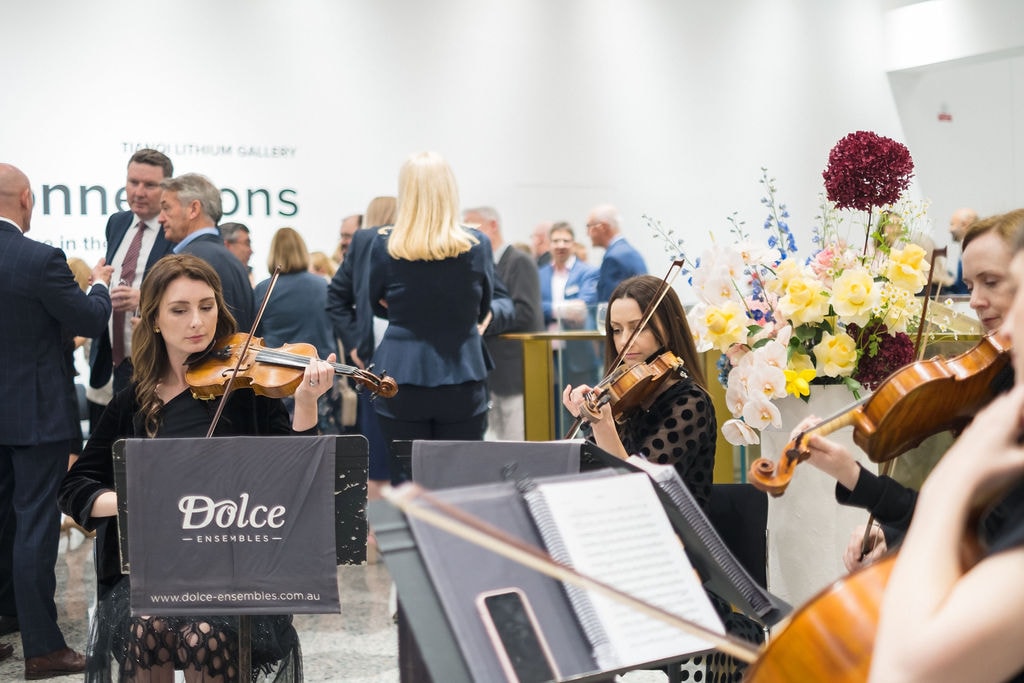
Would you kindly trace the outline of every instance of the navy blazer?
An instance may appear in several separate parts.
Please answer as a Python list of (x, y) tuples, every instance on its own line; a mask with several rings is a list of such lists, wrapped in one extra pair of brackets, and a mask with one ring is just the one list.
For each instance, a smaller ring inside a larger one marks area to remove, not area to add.
[(25, 237), (18, 227), (6, 221), (0, 221), (0, 298), (4, 303), (4, 321), (0, 330), (0, 445), (25, 446), (81, 438), (71, 369), (66, 361), (64, 341), (67, 334), (94, 338), (102, 334), (112, 311), (108, 288), (100, 285), (85, 294), (74, 279), (63, 251)]
[(386, 249), (390, 230), (386, 228), (378, 231), (371, 249), (368, 296), (375, 313), (388, 319), (389, 325), (374, 355), (375, 365), (395, 378), (396, 382), (428, 387), (451, 385), (484, 380), (493, 365), (477, 329), (477, 323), (482, 321), (490, 310), (494, 275), (493, 258), (489, 239), (477, 230), (467, 229), (479, 241), (470, 250), (456, 257), (437, 261), (413, 261), (392, 258)]
[[(327, 282), (319, 275), (303, 270), (280, 275), (256, 331), (257, 335), (264, 338), (265, 345), (274, 348), (291, 343), (306, 343), (314, 345), (320, 359), (326, 359), (330, 353), (337, 353), (337, 344), (330, 330), (331, 325), (325, 311)], [(255, 304), (261, 303), (269, 287), (270, 278), (255, 285), (253, 293)]]
[[(369, 294), (370, 251), (377, 234), (377, 227), (357, 231), (354, 235), (342, 263), (329, 284), (326, 309), (332, 323), (335, 336), (341, 339), (347, 357), (341, 362), (348, 363), (352, 360), (348, 355), (352, 349), (356, 349), (360, 360), (368, 366), (371, 362), (374, 350), (373, 321), (374, 313)], [(491, 306), (492, 318), (486, 331), (488, 336), (501, 334), (512, 330), (517, 324), (516, 302), (510, 297), (497, 272), (494, 279)]]
[(355, 349), (361, 361), (368, 366), (371, 361), (374, 349), (373, 326), (373, 312), (368, 292), (370, 260), (370, 252), (377, 233), (375, 228), (355, 231), (344, 258), (328, 286), (326, 310), (333, 326), (335, 336), (341, 340), (347, 357), (341, 361), (346, 364), (351, 362), (350, 352)]
[(188, 243), (179, 253), (189, 253), (201, 258), (211, 265), (220, 277), (224, 299), (227, 306), (236, 320), (240, 332), (249, 332), (255, 319), (255, 307), (252, 287), (245, 267), (233, 253), (228, 250), (219, 236), (206, 233)]
[(647, 274), (647, 267), (641, 254), (624, 239), (618, 239), (607, 248), (600, 267), (600, 273), (598, 287), (598, 300), (606, 303), (619, 283), (628, 278), (637, 275)]
[[(111, 378), (113, 366), (112, 350), (109, 324), (92, 343), (90, 349), (90, 385), (95, 388), (103, 387)], [(125, 236), (136, 220), (133, 211), (124, 211), (112, 214), (108, 220), (105, 230), (107, 246), (105, 257), (106, 264), (110, 265)], [(174, 244), (166, 239), (162, 229), (158, 229), (155, 241), (146, 262), (143, 277), (159, 259), (172, 252)]]

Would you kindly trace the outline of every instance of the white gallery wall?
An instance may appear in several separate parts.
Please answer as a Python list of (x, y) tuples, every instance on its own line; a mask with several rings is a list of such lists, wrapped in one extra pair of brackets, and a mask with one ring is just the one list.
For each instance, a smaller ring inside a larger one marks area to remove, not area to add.
[(641, 214), (653, 215), (685, 236), (694, 253), (705, 247), (711, 230), (727, 240), (727, 216), (737, 210), (754, 231), (761, 223), (759, 168), (768, 165), (799, 235), (809, 236), (828, 150), (844, 134), (862, 128), (905, 139), (883, 63), (883, 9), (878, 1), (852, 0), (628, 0), (383, 0), (185, 1), (169, 4), (41, 0), (5, 10), (5, 47), (10, 56), (0, 67), (5, 125), (0, 126), (0, 158), (26, 170), (38, 198), (31, 236), (59, 244), (93, 262), (102, 252), (103, 230), (131, 152), (142, 144), (167, 149), (178, 172), (201, 171), (226, 190), (228, 217), (254, 228), (254, 265), (261, 276), (272, 230), (287, 224), (301, 230), (312, 249), (333, 250), (340, 217), (363, 209), (374, 195), (395, 193), (398, 167), (409, 153), (427, 148), (439, 151), (452, 161), (465, 205), (492, 203), (503, 215), (509, 238), (522, 240), (540, 220), (568, 219), (582, 233), (587, 209), (603, 201), (619, 205), (629, 233), (656, 273), (668, 267), (661, 244), (640, 225)]
[(917, 181), (922, 193), (932, 200), (932, 213), (940, 243), (948, 237), (945, 233), (949, 215), (959, 206), (971, 206), (984, 216), (1024, 207), (1024, 36), (1018, 28), (1024, 24), (1024, 4), (1016, 0), (932, 0), (914, 3), (888, 12), (885, 17), (886, 53), (885, 67), (888, 71), (901, 122), (917, 166)]

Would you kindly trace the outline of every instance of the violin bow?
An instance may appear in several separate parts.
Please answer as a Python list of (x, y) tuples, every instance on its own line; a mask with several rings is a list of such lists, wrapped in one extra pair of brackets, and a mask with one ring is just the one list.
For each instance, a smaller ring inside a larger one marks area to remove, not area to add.
[[(657, 294), (647, 307), (639, 323), (633, 331), (620, 351), (612, 362), (608, 373), (596, 386), (600, 386), (608, 380), (621, 363), (651, 319), (655, 311), (671, 288), (672, 283), (681, 271), (685, 261), (681, 259), (674, 259), (662, 280)], [(566, 434), (563, 438), (568, 439), (574, 438), (585, 420), (582, 415), (577, 417)]]
[[(915, 341), (915, 360), (921, 360), (925, 354), (924, 331), (930, 324), (927, 315), (931, 287), (934, 281), (935, 265), (938, 257), (945, 257), (947, 253), (947, 247), (933, 249), (930, 260), (930, 268), (922, 304), (922, 310)], [(860, 560), (864, 559), (874, 546), (871, 540), (871, 530), (876, 521), (874, 514), (869, 514), (868, 521), (862, 538)], [(891, 458), (882, 464), (880, 472), (881, 476), (891, 476), (898, 458)], [(937, 299), (939, 295), (937, 291), (935, 295)]]
[(234, 388), (234, 381), (240, 369), (241, 364), (248, 350), (255, 333), (280, 274), (281, 266), (277, 265), (271, 277), (267, 291), (261, 303), (234, 367), (231, 371), (231, 377), (227, 384), (205, 438), (212, 437), (228, 399)]

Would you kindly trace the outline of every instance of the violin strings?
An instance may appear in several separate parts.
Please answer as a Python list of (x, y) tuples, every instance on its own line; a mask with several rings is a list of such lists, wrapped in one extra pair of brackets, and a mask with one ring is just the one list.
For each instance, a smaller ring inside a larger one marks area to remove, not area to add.
[[(307, 367), (311, 359), (310, 357), (272, 349), (263, 349), (257, 353), (257, 360), (263, 360), (276, 362), (276, 363), (293, 367)], [(339, 373), (345, 375), (354, 375), (359, 374), (358, 368), (337, 363), (331, 363), (332, 367)]]

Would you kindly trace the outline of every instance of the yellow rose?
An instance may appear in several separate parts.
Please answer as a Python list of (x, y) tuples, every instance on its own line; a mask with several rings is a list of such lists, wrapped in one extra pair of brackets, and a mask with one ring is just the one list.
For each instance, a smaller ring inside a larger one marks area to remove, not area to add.
[(927, 283), (927, 273), (930, 267), (925, 258), (927, 254), (923, 248), (915, 244), (909, 244), (903, 249), (894, 249), (890, 252), (885, 274), (886, 278), (895, 285), (916, 294)]
[(747, 338), (747, 318), (745, 309), (736, 301), (728, 301), (719, 306), (709, 306), (705, 309), (702, 322), (706, 330), (707, 337), (715, 348), (723, 352), (727, 351), (730, 346), (739, 343), (745, 343)]
[(784, 259), (775, 267), (774, 276), (766, 276), (764, 284), (766, 289), (770, 292), (779, 296), (783, 295), (786, 288), (792, 280), (802, 276), (802, 267), (796, 263), (795, 259)]
[(856, 368), (857, 351), (854, 339), (844, 332), (834, 335), (825, 332), (820, 343), (812, 349), (817, 360), (817, 365), (823, 375), (834, 377), (850, 376)]
[(832, 294), (832, 305), (836, 313), (846, 322), (851, 322), (862, 327), (866, 325), (871, 317), (873, 310), (881, 303), (881, 287), (877, 286), (871, 274), (864, 268), (846, 269), (834, 282)]
[(789, 281), (785, 289), (785, 293), (779, 301), (779, 309), (785, 317), (793, 322), (795, 326), (811, 323), (819, 323), (823, 321), (829, 309), (829, 298), (821, 283), (812, 277), (800, 276)]

